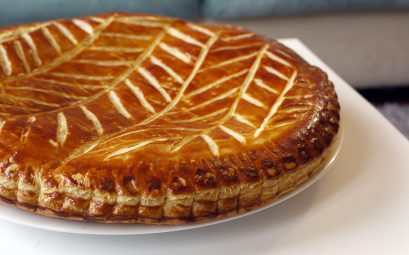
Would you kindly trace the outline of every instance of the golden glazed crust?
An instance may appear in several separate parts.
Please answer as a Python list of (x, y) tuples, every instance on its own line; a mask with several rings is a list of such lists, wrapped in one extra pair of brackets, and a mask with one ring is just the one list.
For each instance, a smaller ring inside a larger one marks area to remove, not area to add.
[(308, 64), (296, 54), (276, 41), (264, 38), (239, 28), (201, 25), (164, 17), (141, 15), (107, 14), (98, 16), (33, 24), (0, 30), (0, 196), (2, 200), (41, 214), (72, 219), (82, 219), (106, 222), (138, 222), (164, 224), (176, 224), (213, 219), (235, 214), (267, 204), (303, 183), (319, 170), (331, 149), (339, 126), (339, 104), (332, 84), (321, 70)]

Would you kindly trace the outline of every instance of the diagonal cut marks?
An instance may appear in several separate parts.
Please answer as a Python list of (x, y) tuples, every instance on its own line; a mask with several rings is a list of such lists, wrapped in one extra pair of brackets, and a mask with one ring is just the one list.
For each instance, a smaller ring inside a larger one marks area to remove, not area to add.
[[(142, 54), (140, 54), (131, 67), (125, 71), (110, 84), (110, 86), (84, 101), (81, 103), (84, 104), (94, 100), (105, 94), (113, 89), (117, 86), (139, 67), (142, 62), (149, 57), (156, 47), (164, 37), (166, 29), (166, 26), (155, 38)], [(100, 139), (83, 145), (78, 148), (65, 159), (61, 162), (63, 164), (80, 156), (85, 153), (89, 152), (104, 140)], [(118, 135), (119, 132), (115, 132), (104, 138), (105, 140)], [(125, 129), (125, 131), (135, 126), (135, 124)]]
[(265, 128), (270, 120), (278, 110), (284, 100), (286, 95), (291, 89), (294, 85), (294, 82), (298, 71), (294, 71), (292, 74), (285, 87), (281, 92), (275, 102), (270, 109), (269, 113), (267, 115), (264, 119), (259, 128), (255, 131), (254, 136), (254, 137), (258, 137)]
[[(202, 49), (193, 68), (191, 72), (182, 85), (178, 93), (168, 105), (158, 113), (154, 114), (148, 118), (141, 122), (134, 125), (128, 127), (118, 132), (115, 132), (100, 139), (94, 142), (90, 145), (89, 143), (84, 145), (80, 147), (77, 151), (83, 152), (87, 152), (95, 148), (99, 144), (106, 142), (113, 138), (118, 139), (118, 137), (124, 136), (132, 133), (136, 131), (128, 131), (137, 126), (146, 125), (163, 116), (175, 107), (179, 102), (182, 98), (186, 90), (193, 79), (202, 65), (208, 53), (211, 46), (218, 40), (219, 34), (217, 33), (208, 40), (205, 45)], [(163, 31), (160, 36), (158, 36), (155, 43), (153, 43), (150, 50), (145, 51), (146, 54), (141, 54), (148, 56), (163, 37)], [(68, 156), (62, 163), (64, 163), (76, 158), (83, 154), (83, 153), (74, 153)], [(136, 65), (135, 69), (139, 67)]]
[(220, 34), (216, 34), (210, 38), (202, 49), (193, 68), (191, 72), (187, 78), (182, 85), (178, 93), (172, 101), (163, 109), (158, 113), (154, 115), (153, 115), (140, 123), (140, 125), (144, 125), (149, 123), (155, 120), (160, 117), (161, 117), (172, 109), (177, 105), (184, 95), (187, 88), (198, 72), (198, 71), (202, 65), (211, 47), (217, 40)]
[[(234, 88), (237, 90), (239, 89), (239, 94), (231, 106), (227, 114), (216, 123), (216, 125), (204, 130), (197, 135), (189, 136), (184, 138), (178, 142), (173, 145), (170, 151), (175, 152), (181, 149), (185, 145), (189, 143), (196, 138), (200, 136), (207, 142), (212, 153), (216, 156), (218, 156), (218, 147), (216, 143), (211, 138), (206, 135), (214, 129), (221, 126), (235, 114), (236, 110), (241, 99), (246, 92), (247, 89), (254, 78), (255, 75), (260, 66), (261, 60), (269, 46), (265, 44), (259, 51), (256, 58), (251, 67), (245, 79), (239, 88)], [(217, 149), (215, 151), (215, 144)]]
[(16, 80), (19, 80), (23, 78), (29, 77), (40, 74), (45, 73), (54, 68), (74, 58), (75, 57), (95, 41), (103, 30), (114, 20), (115, 15), (111, 16), (105, 22), (96, 27), (93, 34), (84, 40), (71, 50), (65, 52), (48, 64), (41, 67), (42, 62), (39, 57), (36, 45), (30, 35), (26, 33), (22, 34), (22, 38), (26, 41), (30, 48), (34, 59), (37, 66), (41, 66), (30, 73), (27, 73), (22, 75), (10, 77), (4, 80), (4, 82)]
[[(78, 107), (87, 103), (95, 100), (103, 95), (107, 94), (110, 91), (114, 89), (133, 72), (137, 69), (142, 62), (150, 56), (153, 51), (165, 35), (165, 29), (156, 35), (155, 39), (151, 43), (145, 50), (142, 54), (140, 54), (130, 67), (118, 76), (112, 81), (111, 81), (109, 85), (103, 86), (103, 89), (81, 101), (67, 106), (63, 106), (52, 110), (40, 112), (35, 114), (36, 115), (53, 112), (60, 111), (67, 109)], [(57, 82), (53, 81), (50, 83), (54, 83), (64, 85), (63, 82)], [(95, 87), (101, 88), (102, 85), (95, 85)], [(90, 88), (93, 88), (90, 84)], [(65, 85), (69, 86), (68, 84)]]

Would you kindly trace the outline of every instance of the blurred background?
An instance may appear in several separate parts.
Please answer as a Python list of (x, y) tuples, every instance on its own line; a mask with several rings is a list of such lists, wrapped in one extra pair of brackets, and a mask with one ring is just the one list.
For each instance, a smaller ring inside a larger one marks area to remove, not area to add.
[(0, 0), (0, 27), (23, 23), (117, 11), (158, 14), (207, 23), (223, 23), (237, 25), (274, 38), (299, 38), (342, 77), (378, 108), (404, 135), (409, 138), (409, 0), (231, 0), (227, 1), (215, 0), (36, 0)]

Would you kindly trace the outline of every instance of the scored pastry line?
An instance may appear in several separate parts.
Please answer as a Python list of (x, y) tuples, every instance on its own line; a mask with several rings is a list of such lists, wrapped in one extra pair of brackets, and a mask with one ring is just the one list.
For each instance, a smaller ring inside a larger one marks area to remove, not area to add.
[(94, 17), (90, 17), (90, 19), (96, 22), (101, 23), (105, 21), (105, 19), (98, 17), (92, 16)]
[(207, 29), (202, 26), (197, 25), (190, 23), (189, 22), (187, 26), (192, 29), (196, 31), (200, 32), (209, 36), (210, 36), (210, 37), (215, 35), (215, 33)]
[(143, 48), (125, 47), (121, 47), (103, 46), (92, 46), (87, 49), (89, 50), (100, 51), (117, 52), (132, 53), (136, 53), (143, 52), (144, 50)]
[(262, 88), (270, 92), (276, 94), (280, 94), (278, 93), (280, 92), (275, 89), (271, 87), (264, 83), (264, 81), (260, 79), (255, 79), (254, 82), (255, 84), (261, 88)]
[(240, 88), (236, 87), (218, 96), (204, 102), (196, 105), (187, 109), (188, 111), (192, 111), (203, 107), (209, 105), (213, 104), (215, 102), (222, 100), (231, 96), (235, 94), (239, 89)]
[(101, 124), (98, 118), (94, 113), (89, 110), (88, 110), (86, 106), (81, 105), (80, 107), (86, 117), (92, 122), (94, 127), (96, 130), (98, 135), (103, 135), (104, 131), (104, 129)]
[[(62, 107), (59, 109), (65, 109), (74, 107), (84, 105), (89, 102), (91, 102), (95, 100), (104, 94), (108, 93), (114, 89), (126, 79), (132, 73), (137, 70), (140, 65), (143, 61), (149, 57), (156, 47), (160, 42), (164, 36), (166, 31), (166, 27), (162, 31), (157, 34), (155, 38), (142, 54), (138, 56), (134, 63), (126, 70), (113, 81), (111, 83), (108, 87), (83, 101), (79, 104), (75, 104), (67, 107)], [(82, 145), (78, 148), (66, 158), (63, 162), (67, 162), (93, 149), (99, 142), (98, 140), (91, 143), (87, 143)], [(110, 136), (117, 134), (118, 133), (114, 133)], [(109, 96), (110, 99), (113, 96)], [(124, 116), (127, 116), (126, 112)]]
[(30, 52), (34, 60), (36, 66), (40, 66), (42, 65), (42, 61), (39, 56), (38, 53), (36, 45), (33, 40), (29, 33), (23, 33), (21, 36), (23, 39), (28, 45), (30, 49)]
[(241, 115), (240, 114), (234, 113), (233, 116), (236, 120), (251, 127), (256, 128), (256, 126)]
[(299, 120), (295, 119), (291, 119), (289, 120), (283, 121), (276, 123), (275, 124), (268, 127), (268, 130), (270, 130), (281, 127), (290, 125), (295, 123)]
[(109, 98), (111, 102), (115, 107), (118, 112), (127, 119), (132, 118), (131, 114), (129, 113), (123, 105), (120, 98), (118, 96), (115, 92), (116, 91), (109, 91)]
[(211, 47), (217, 40), (219, 36), (219, 33), (218, 33), (211, 37), (210, 37), (208, 41), (206, 42), (205, 47), (203, 47), (191, 72), (182, 85), (179, 91), (173, 100), (163, 109), (158, 113), (146, 119), (140, 123), (140, 125), (144, 125), (149, 123), (153, 121), (167, 113), (175, 107), (183, 97), (186, 90), (190, 84), (191, 82), (195, 77), (203, 63)]
[(138, 149), (139, 148), (149, 144), (157, 142), (161, 142), (169, 140), (169, 138), (163, 137), (154, 137), (156, 138), (147, 139), (136, 144), (122, 149), (117, 150), (109, 154), (106, 158), (108, 159), (119, 155), (133, 151)]
[(254, 133), (254, 138), (258, 137), (265, 128), (269, 121), (277, 111), (285, 99), (285, 95), (289, 92), (294, 85), (294, 83), (297, 73), (297, 71), (293, 71), (293, 72), (284, 89), (283, 89), (273, 105), (272, 106), (268, 114), (264, 119), (260, 126)]
[(183, 79), (171, 68), (164, 63), (159, 59), (154, 56), (151, 56), (150, 59), (152, 64), (156, 65), (160, 67), (164, 70), (178, 82), (181, 83), (183, 83)]
[(46, 23), (37, 24), (27, 27), (22, 27), (12, 30), (1, 33), (0, 34), (0, 43), (2, 43), (10, 41), (15, 39), (21, 36), (21, 34), (25, 33), (29, 33), (37, 30), (43, 27), (45, 27), (49, 25), (51, 23), (47, 22), (44, 22)]
[(288, 81), (290, 79), (282, 73), (275, 69), (275, 68), (268, 66), (264, 66), (264, 69), (268, 72), (284, 80)]
[(70, 41), (75, 45), (79, 44), (78, 43), (77, 39), (75, 37), (68, 28), (67, 28), (62, 24), (58, 22), (53, 22), (52, 24)]
[(202, 69), (200, 72), (207, 71), (208, 69), (212, 69), (221, 67), (227, 65), (235, 63), (240, 62), (243, 60), (249, 59), (256, 56), (257, 54), (257, 52), (254, 52), (247, 55), (237, 57), (224, 61), (220, 62), (216, 64)]
[(139, 67), (137, 70), (140, 75), (147, 80), (150, 85), (161, 94), (165, 101), (170, 102), (171, 102), (172, 99), (171, 98), (167, 92), (160, 84), (157, 80), (154, 75), (152, 75), (149, 71), (142, 67)]
[(259, 100), (253, 97), (246, 93), (244, 93), (243, 97), (242, 95), (243, 100), (247, 101), (249, 103), (254, 105), (258, 107), (265, 108), (266, 108), (265, 104), (263, 103)]
[(241, 34), (234, 36), (227, 37), (221, 38), (221, 40), (226, 42), (239, 40), (247, 38), (254, 36), (254, 34), (252, 33), (244, 33), (246, 34)]
[[(136, 125), (133, 125), (124, 129), (122, 135), (118, 135), (118, 133), (113, 133), (108, 136), (105, 140), (101, 141), (97, 141), (96, 143), (103, 143), (108, 141), (114, 137), (116, 138), (127, 135), (133, 133), (128, 130), (136, 126), (145, 125), (163, 116), (177, 105), (182, 98), (186, 90), (193, 79), (196, 75), (198, 71), (203, 63), (211, 47), (217, 40), (219, 36), (219, 33), (217, 33), (208, 40), (205, 45), (202, 49), (193, 68), (191, 72), (187, 78), (182, 85), (178, 93), (172, 101), (163, 109), (159, 112), (149, 117)], [(70, 160), (73, 158), (69, 156)]]
[(143, 26), (146, 27), (150, 27), (163, 28), (169, 26), (169, 23), (161, 21), (162, 20), (153, 20), (141, 19), (134, 17), (127, 17), (123, 18), (120, 18), (116, 20), (116, 22), (133, 25)]
[(75, 25), (79, 28), (85, 32), (90, 35), (93, 35), (94, 31), (94, 29), (90, 24), (85, 21), (78, 19), (73, 19), (72, 21), (74, 25)]
[(141, 105), (148, 111), (152, 113), (154, 113), (156, 112), (152, 105), (147, 101), (143, 93), (140, 88), (136, 86), (128, 79), (127, 80), (126, 78), (125, 83), (127, 86), (137, 98)]
[(115, 61), (105, 61), (89, 59), (79, 59), (81, 60), (76, 60), (73, 62), (87, 64), (91, 64), (101, 66), (128, 66), (132, 64), (134, 62), (132, 61), (119, 61), (121, 60)]
[(60, 106), (58, 104), (47, 102), (42, 101), (34, 98), (21, 96), (18, 96), (2, 93), (1, 92), (0, 97), (10, 100), (10, 99), (13, 100), (18, 101), (29, 102), (40, 105), (54, 107)]
[(269, 46), (270, 45), (264, 45), (258, 52), (257, 56), (248, 72), (245, 79), (242, 83), (240, 87), (233, 89), (234, 93), (239, 89), (239, 94), (234, 101), (231, 106), (227, 114), (225, 115), (213, 126), (204, 130), (199, 134), (186, 137), (181, 140), (177, 142), (171, 147), (170, 152), (175, 152), (179, 150), (184, 146), (192, 141), (196, 138), (200, 136), (207, 142), (212, 153), (216, 156), (218, 156), (218, 146), (208, 135), (209, 132), (222, 125), (234, 115), (239, 104), (240, 100), (246, 92), (256, 73), (259, 68), (262, 59)]
[(33, 124), (36, 120), (37, 119), (33, 116), (31, 117), (29, 117), (27, 121), (29, 125), (25, 128), (24, 128), (22, 132), (21, 139), (20, 139), (22, 143), (25, 143), (26, 142), (31, 131), (31, 124)]
[(12, 73), (12, 66), (6, 50), (5, 50), (4, 46), (0, 44), (0, 65), (4, 74), (8, 76), (10, 76)]
[(280, 112), (283, 113), (290, 113), (300, 111), (307, 111), (311, 109), (313, 107), (310, 105), (296, 105), (298, 106), (290, 107), (285, 109), (281, 109)]
[(109, 87), (105, 85), (100, 85), (94, 84), (96, 85), (86, 84), (79, 84), (61, 81), (49, 79), (41, 78), (34, 77), (36, 78), (30, 78), (33, 80), (49, 83), (51, 84), (49, 85), (58, 85), (76, 88), (84, 89), (99, 90), (105, 88)]
[(9, 104), (0, 103), (0, 108), (2, 108), (9, 109), (7, 108), (13, 109), (17, 109), (25, 111), (34, 111), (39, 110), (38, 108), (28, 107), (24, 105), (25, 106), (21, 106)]
[(203, 134), (199, 136), (207, 143), (209, 148), (213, 155), (218, 156), (219, 156), (219, 148), (218, 146), (212, 138), (207, 135)]
[(282, 58), (278, 56), (271, 52), (267, 52), (267, 57), (268, 57), (272, 60), (276, 62), (280, 63), (289, 67), (292, 67), (292, 65), (288, 62)]
[(57, 124), (56, 140), (59, 147), (61, 147), (65, 142), (67, 138), (68, 134), (68, 130), (67, 121), (65, 116), (63, 112), (59, 112), (57, 115)]
[(89, 80), (102, 81), (107, 80), (111, 80), (114, 78), (111, 76), (95, 76), (87, 75), (72, 73), (65, 73), (57, 72), (53, 72), (51, 73), (46, 74), (50, 76), (51, 76), (67, 78), (80, 79)]
[(72, 99), (75, 99), (80, 100), (85, 98), (87, 97), (81, 96), (73, 95), (61, 92), (58, 92), (53, 90), (49, 90), (32, 87), (27, 87), (23, 86), (19, 87), (15, 86), (16, 87), (1, 87), (2, 90), (25, 90), (39, 92), (47, 94), (57, 95), (56, 96)]
[(41, 66), (39, 68), (32, 70), (32, 72), (27, 73), (5, 79), (4, 78), (4, 82), (16, 80), (19, 80), (23, 78), (30, 77), (36, 75), (45, 73), (50, 70), (64, 63), (69, 61), (75, 57), (90, 45), (97, 39), (99, 35), (114, 19), (115, 15), (114, 15), (105, 20), (105, 22), (96, 27), (93, 34), (84, 40), (75, 47), (69, 51), (65, 52), (48, 64), (41, 67), (42, 62), (39, 57), (36, 45), (30, 35), (26, 33), (22, 34), (22, 38), (26, 41), (30, 48), (31, 49), (31, 53), (35, 61), (37, 66)]
[(167, 122), (172, 123), (186, 123), (198, 121), (211, 119), (211, 118), (227, 111), (229, 109), (227, 108), (223, 108), (217, 111), (212, 112), (208, 114), (192, 118), (188, 119), (184, 119), (170, 120)]
[(41, 30), (43, 34), (46, 38), (55, 51), (59, 54), (61, 54), (61, 49), (59, 45), (54, 37), (50, 32), (47, 27), (42, 27)]
[(212, 52), (224, 51), (233, 50), (238, 50), (254, 47), (261, 46), (260, 43), (255, 43), (257, 44), (252, 43), (254, 44), (242, 45), (236, 46), (232, 46), (220, 47), (213, 50)]
[(160, 48), (169, 54), (182, 61), (188, 64), (191, 64), (192, 62), (191, 56), (189, 54), (181, 52), (178, 48), (167, 45), (169, 44), (164, 43), (160, 43), (159, 46)]
[(152, 38), (152, 36), (148, 35), (138, 35), (130, 34), (120, 33), (108, 32), (104, 32), (99, 36), (115, 37), (128, 39), (137, 40), (151, 40)]
[(167, 31), (168, 34), (183, 41), (187, 43), (201, 47), (204, 47), (204, 44), (195, 39), (188, 35), (183, 33), (175, 28), (169, 28)]
[(6, 122), (6, 121), (1, 118), (0, 119), (0, 134), (2, 130), (2, 129), (4, 126)]
[(240, 134), (237, 132), (222, 125), (220, 125), (219, 128), (227, 134), (231, 136), (238, 141), (243, 144), (247, 143), (246, 142), (246, 141), (245, 137)]
[(186, 98), (192, 97), (202, 93), (225, 82), (230, 80), (241, 76), (247, 73), (248, 71), (248, 69), (244, 69), (244, 70), (237, 72), (227, 76), (225, 76), (221, 78), (216, 80), (216, 81), (209, 84), (203, 86), (198, 89), (195, 90), (186, 95)]
[(30, 66), (28, 62), (21, 44), (21, 42), (16, 40), (13, 44), (17, 55), (20, 60), (23, 64), (24, 68), (25, 68), (26, 72), (30, 72), (31, 70)]

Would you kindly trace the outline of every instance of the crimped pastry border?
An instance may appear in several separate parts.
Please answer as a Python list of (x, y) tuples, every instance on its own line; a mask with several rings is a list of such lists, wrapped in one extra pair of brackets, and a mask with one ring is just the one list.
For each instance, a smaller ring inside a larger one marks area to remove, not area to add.
[(322, 157), (313, 160), (302, 166), (294, 173), (288, 173), (282, 176), (278, 179), (287, 177), (286, 175), (296, 174), (301, 175), (300, 180), (293, 185), (287, 187), (282, 192), (278, 192), (274, 197), (244, 210), (240, 210), (240, 208), (234, 211), (226, 212), (222, 214), (218, 214), (212, 217), (204, 217), (192, 219), (180, 218), (161, 218), (160, 220), (147, 218), (125, 219), (99, 218), (85, 217), (79, 215), (62, 214), (46, 208), (38, 206), (36, 207), (15, 201), (11, 201), (3, 198), (0, 199), (3, 203), (15, 205), (17, 207), (24, 210), (35, 213), (42, 216), (77, 221), (87, 221), (111, 224), (126, 224), (130, 223), (132, 224), (137, 223), (161, 225), (173, 225), (188, 224), (203, 223), (216, 220), (221, 219), (239, 216), (248, 212), (267, 206), (283, 196), (286, 195), (295, 190), (300, 186), (306, 183), (322, 171), (332, 157), (340, 138), (338, 134), (334, 139), (333, 144), (323, 152)]

